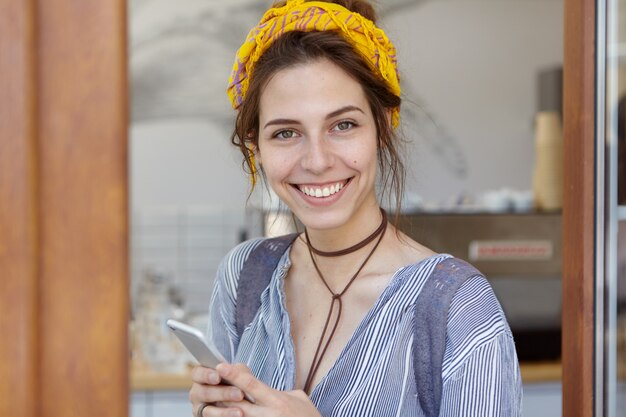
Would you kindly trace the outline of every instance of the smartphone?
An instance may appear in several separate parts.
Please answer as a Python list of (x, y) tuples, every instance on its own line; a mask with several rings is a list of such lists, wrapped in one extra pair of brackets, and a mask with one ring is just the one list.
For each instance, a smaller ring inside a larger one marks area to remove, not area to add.
[(181, 322), (169, 318), (166, 323), (170, 329), (190, 352), (199, 363), (200, 365), (211, 368), (215, 368), (220, 363), (228, 361), (214, 348), (209, 344), (200, 330)]
[[(184, 323), (169, 318), (167, 325), (194, 357), (198, 361), (200, 365), (214, 369), (219, 363), (228, 362), (205, 338), (201, 331)], [(244, 392), (245, 399), (253, 403), (255, 403), (251, 396)], [(226, 380), (222, 379), (222, 383), (228, 385), (232, 385)]]

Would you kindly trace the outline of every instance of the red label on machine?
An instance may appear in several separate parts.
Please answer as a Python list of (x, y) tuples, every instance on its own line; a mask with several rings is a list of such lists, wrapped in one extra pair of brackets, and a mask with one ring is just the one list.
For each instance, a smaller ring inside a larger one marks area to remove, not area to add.
[(471, 241), (469, 247), (469, 257), (471, 261), (530, 260), (550, 260), (553, 255), (553, 245), (551, 241), (547, 240), (503, 240), (497, 241), (493, 240), (491, 241)]

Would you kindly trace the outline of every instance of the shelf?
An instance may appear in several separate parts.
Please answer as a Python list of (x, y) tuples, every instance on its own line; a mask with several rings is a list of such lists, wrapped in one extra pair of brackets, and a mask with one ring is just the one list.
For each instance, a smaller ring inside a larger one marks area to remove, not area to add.
[[(189, 390), (191, 386), (191, 379), (190, 374), (166, 374), (150, 372), (132, 372), (130, 380), (132, 391), (160, 391), (173, 390), (184, 391)], [(520, 367), (523, 383), (526, 384), (550, 382), (557, 382), (561, 380), (562, 367), (559, 361), (554, 362), (521, 363)]]
[(562, 366), (560, 361), (549, 362), (525, 363), (520, 363), (520, 369), (523, 383), (526, 384), (533, 383), (556, 382), (561, 381), (562, 370)]
[(169, 374), (150, 372), (131, 372), (130, 381), (131, 391), (154, 391), (177, 390), (189, 390), (192, 384), (190, 373), (176, 374)]

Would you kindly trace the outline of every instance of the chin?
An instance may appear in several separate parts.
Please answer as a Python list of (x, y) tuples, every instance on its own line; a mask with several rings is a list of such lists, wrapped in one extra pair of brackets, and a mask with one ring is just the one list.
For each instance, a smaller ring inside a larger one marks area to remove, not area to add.
[(351, 216), (343, 213), (331, 212), (320, 213), (313, 210), (305, 210), (309, 212), (301, 212), (304, 210), (294, 211), (294, 214), (303, 225), (309, 230), (331, 230), (339, 228), (345, 225), (349, 220)]

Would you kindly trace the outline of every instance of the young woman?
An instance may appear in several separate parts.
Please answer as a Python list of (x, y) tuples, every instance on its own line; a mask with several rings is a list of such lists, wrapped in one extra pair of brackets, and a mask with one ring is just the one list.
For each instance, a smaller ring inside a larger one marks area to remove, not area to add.
[[(260, 306), (241, 334), (237, 329), (238, 287), (247, 258), (265, 239), (246, 241), (231, 251), (220, 267), (211, 304), (209, 337), (231, 364), (220, 364), (216, 370), (200, 367), (193, 369), (190, 396), (195, 416), (426, 416), (418, 397), (419, 390), (414, 373), (414, 321), (417, 298), (436, 267), (451, 256), (435, 253), (404, 235), (388, 223), (376, 190), (394, 189), (396, 196), (402, 195), (403, 174), (395, 131), (399, 118), (400, 95), (394, 46), (376, 25), (373, 9), (366, 1), (337, 0), (333, 2), (294, 0), (274, 5), (252, 31), (238, 53), (228, 92), (238, 113), (233, 141), (241, 149), (255, 183), (258, 167), (267, 183), (306, 228), (285, 250), (260, 297)], [(520, 416), (521, 384), (513, 340), (501, 308), (484, 277), (477, 275), (466, 280), (454, 295), (445, 326), (445, 347), (440, 374), (442, 394), (437, 406), (440, 416)]]

